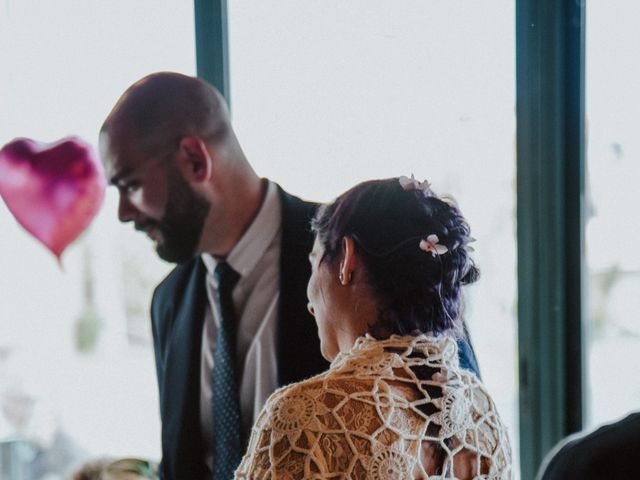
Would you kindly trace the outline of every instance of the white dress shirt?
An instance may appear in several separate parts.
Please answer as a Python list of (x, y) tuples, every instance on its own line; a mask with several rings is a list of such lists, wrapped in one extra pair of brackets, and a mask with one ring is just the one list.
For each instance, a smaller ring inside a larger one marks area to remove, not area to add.
[[(276, 326), (278, 313), (281, 239), (281, 203), (275, 183), (268, 182), (266, 195), (257, 215), (243, 236), (226, 258), (229, 265), (241, 276), (232, 294), (238, 326), (237, 335), (237, 361), (241, 367), (238, 378), (243, 431), (248, 434), (258, 414), (269, 396), (277, 387)], [(208, 272), (206, 285), (209, 302), (205, 315), (202, 340), (200, 412), (202, 433), (204, 441), (206, 463), (212, 470), (213, 460), (212, 446), (213, 442), (212, 394), (211, 383), (217, 330), (220, 324), (218, 309), (215, 304), (217, 286), (213, 276), (218, 260), (206, 252), (202, 258)]]

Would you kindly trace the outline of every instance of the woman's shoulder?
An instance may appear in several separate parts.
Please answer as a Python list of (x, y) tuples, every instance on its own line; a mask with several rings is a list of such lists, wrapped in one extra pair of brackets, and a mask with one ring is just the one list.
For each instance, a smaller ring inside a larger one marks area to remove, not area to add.
[(308, 397), (320, 404), (331, 402), (331, 398), (338, 396), (343, 396), (348, 397), (353, 394), (362, 393), (371, 391), (373, 383), (370, 379), (329, 370), (308, 379), (282, 387), (274, 392), (267, 402), (268, 406), (272, 407), (276, 404), (289, 401), (292, 399), (303, 397)]
[(329, 372), (327, 371), (304, 380), (283, 386), (275, 390), (271, 395), (267, 401), (267, 405), (280, 401), (284, 398), (294, 395), (299, 395), (315, 389), (322, 384)]
[(340, 375), (330, 370), (303, 381), (283, 387), (274, 392), (268, 400), (256, 424), (260, 428), (274, 428), (278, 430), (287, 431), (293, 428), (321, 431), (327, 427), (326, 423), (328, 419), (340, 417), (345, 411), (350, 411), (352, 403), (364, 401), (371, 404), (373, 393), (373, 381), (363, 378), (358, 378), (347, 375)]

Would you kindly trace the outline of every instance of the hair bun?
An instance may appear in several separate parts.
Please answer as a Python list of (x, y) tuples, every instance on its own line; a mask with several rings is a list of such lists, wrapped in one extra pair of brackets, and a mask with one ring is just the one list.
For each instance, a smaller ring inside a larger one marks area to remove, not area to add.
[(469, 254), (468, 244), (473, 241), (469, 227), (452, 197), (443, 200), (432, 191), (428, 182), (419, 182), (413, 178), (403, 177), (404, 184), (397, 178), (364, 182), (352, 188), (319, 210), (311, 226), (325, 249), (325, 261), (333, 261), (339, 254), (343, 236), (351, 236), (356, 243), (371, 291), (379, 300), (381, 308), (379, 320), (390, 333), (408, 334), (415, 330), (423, 332), (437, 332), (460, 329), (463, 306), (461, 286), (476, 282), (479, 272)]

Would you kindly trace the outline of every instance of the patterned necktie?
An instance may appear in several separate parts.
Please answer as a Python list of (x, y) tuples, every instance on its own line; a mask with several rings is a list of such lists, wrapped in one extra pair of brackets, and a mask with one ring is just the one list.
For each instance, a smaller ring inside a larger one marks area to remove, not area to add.
[(234, 312), (232, 291), (241, 276), (226, 262), (220, 262), (214, 272), (214, 276), (217, 281), (217, 300), (220, 317), (220, 323), (215, 347), (212, 386), (212, 402), (214, 431), (213, 446), (213, 480), (230, 480), (242, 457), (241, 423), (236, 360), (236, 339), (237, 323)]

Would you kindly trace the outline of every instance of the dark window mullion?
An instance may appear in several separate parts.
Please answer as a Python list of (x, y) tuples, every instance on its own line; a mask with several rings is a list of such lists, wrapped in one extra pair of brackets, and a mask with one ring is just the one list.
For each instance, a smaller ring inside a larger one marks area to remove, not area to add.
[(216, 87), (230, 104), (229, 59), (227, 5), (227, 0), (194, 0), (195, 27), (196, 39), (196, 53), (197, 75), (204, 80)]
[(580, 1), (534, 0), (516, 0), (517, 157), (518, 223), (518, 293), (520, 388), (520, 442), (522, 478), (533, 478), (543, 457), (554, 444), (568, 434), (581, 428), (583, 412), (582, 318), (584, 238), (584, 6)]

